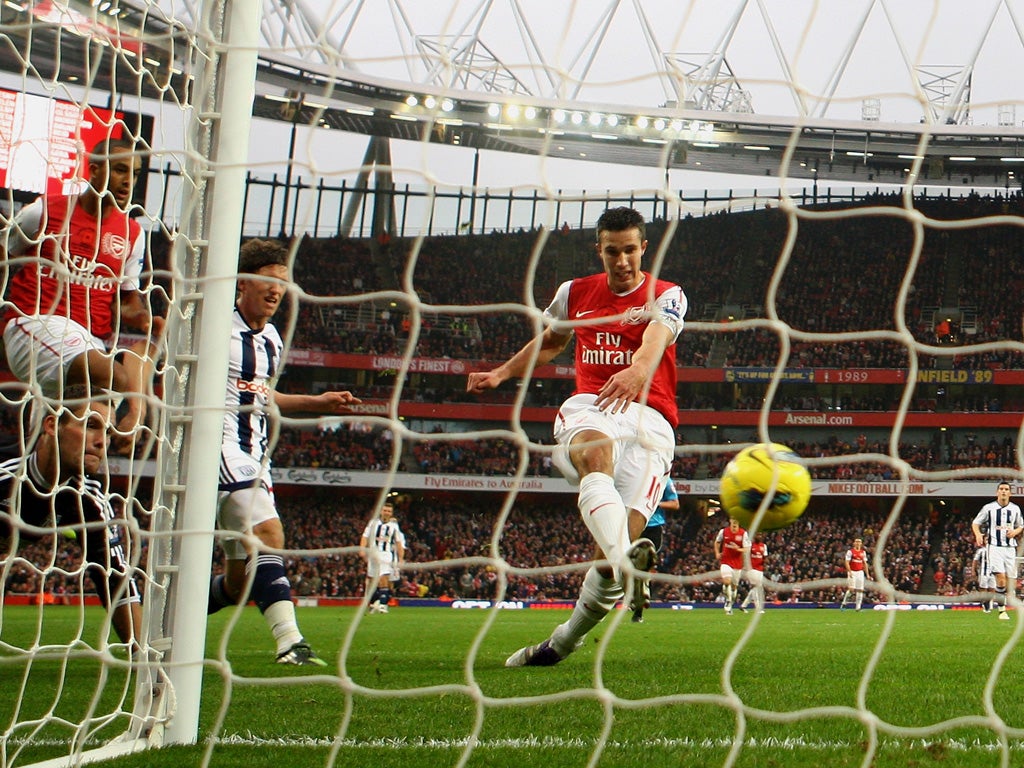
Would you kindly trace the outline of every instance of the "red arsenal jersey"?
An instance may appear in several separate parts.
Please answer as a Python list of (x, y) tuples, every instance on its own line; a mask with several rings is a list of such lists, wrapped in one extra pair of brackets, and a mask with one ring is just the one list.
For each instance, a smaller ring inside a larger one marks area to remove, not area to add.
[(766, 556), (767, 550), (766, 544), (762, 541), (753, 541), (750, 546), (749, 556), (752, 570), (760, 571), (764, 571), (764, 561)]
[(850, 549), (847, 553), (846, 558), (851, 571), (861, 571), (865, 570), (867, 559), (867, 554), (865, 549)]
[[(576, 338), (576, 394), (597, 394), (611, 376), (631, 365), (633, 353), (640, 347), (644, 332), (651, 321), (663, 321), (678, 333), (682, 325), (682, 315), (685, 311), (685, 299), (680, 288), (671, 282), (660, 280), (655, 281), (653, 295), (649, 289), (651, 277), (647, 272), (640, 286), (626, 295), (618, 295), (609, 290), (606, 273), (600, 273), (571, 281), (568, 298), (567, 321), (590, 320), (607, 317), (607, 322), (596, 324), (581, 324), (574, 327)], [(678, 409), (676, 403), (676, 366), (675, 343), (667, 348), (653, 376), (646, 404), (660, 412), (674, 428), (678, 423)]]
[[(746, 531), (740, 527), (735, 532), (726, 527), (719, 532), (717, 539), (720, 543), (721, 563), (740, 571), (744, 566), (743, 550), (749, 545), (749, 538)], [(731, 542), (736, 548), (728, 546)]]
[(61, 316), (70, 318), (100, 338), (108, 338), (114, 331), (114, 307), (118, 291), (137, 289), (142, 266), (143, 247), (139, 225), (116, 207), (108, 208), (100, 222), (76, 203), (77, 197), (45, 197), (22, 210), (17, 218), (25, 237), (40, 241), (34, 247), (42, 260), (24, 264), (11, 280), (7, 299), (17, 308), (8, 312), (7, 319), (20, 314)]

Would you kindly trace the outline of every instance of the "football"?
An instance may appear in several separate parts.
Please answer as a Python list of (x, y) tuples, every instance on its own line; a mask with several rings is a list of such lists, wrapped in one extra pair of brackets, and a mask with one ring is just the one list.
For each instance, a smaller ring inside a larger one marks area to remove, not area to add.
[[(720, 481), (720, 493), (722, 506), (729, 516), (736, 518), (745, 530), (750, 527), (766, 495), (772, 493), (759, 526), (763, 531), (785, 527), (800, 517), (808, 505), (811, 494), (811, 476), (801, 457), (788, 447), (778, 443), (762, 444), (749, 446), (738, 453), (727, 465)], [(773, 485), (777, 470), (777, 481)]]

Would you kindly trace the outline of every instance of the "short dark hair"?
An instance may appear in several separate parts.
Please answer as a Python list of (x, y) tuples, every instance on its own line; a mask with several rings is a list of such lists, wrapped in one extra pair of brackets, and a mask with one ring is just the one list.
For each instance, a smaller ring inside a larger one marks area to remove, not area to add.
[(120, 138), (109, 138), (102, 140), (95, 144), (89, 154), (89, 164), (100, 164), (104, 163), (114, 154), (119, 154), (127, 152), (136, 153), (136, 142), (130, 139)]
[(120, 396), (106, 389), (95, 387), (91, 387), (85, 384), (72, 384), (64, 387), (62, 397), (47, 400), (47, 406), (48, 412), (56, 414), (61, 421), (72, 416), (80, 416), (86, 407), (94, 403), (101, 403), (108, 406), (113, 412), (116, 408), (116, 403)]
[(288, 250), (278, 241), (258, 239), (254, 238), (247, 241), (240, 247), (238, 269), (239, 274), (255, 274), (262, 268), (269, 265), (280, 265), (289, 266)]
[(599, 239), (602, 231), (620, 232), (633, 228), (638, 229), (641, 241), (646, 239), (644, 218), (639, 212), (632, 208), (623, 206), (624, 207), (609, 208), (600, 216), (597, 222), (596, 231)]

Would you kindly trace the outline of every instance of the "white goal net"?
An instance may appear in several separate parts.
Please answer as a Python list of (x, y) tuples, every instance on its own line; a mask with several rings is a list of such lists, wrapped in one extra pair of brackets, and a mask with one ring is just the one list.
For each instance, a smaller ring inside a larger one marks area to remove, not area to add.
[[(0, 766), (217, 764), (265, 759), (302, 765), (645, 764), (895, 764), (912, 749), (967, 765), (1019, 762), (1024, 713), (1005, 683), (1021, 652), (1016, 579), (981, 582), (972, 518), (1004, 479), (1021, 496), (1022, 316), (1021, 100), (1013, 75), (1024, 61), (1019, 2), (986, 0), (966, 19), (956, 3), (632, 2), (591, 3), (205, 0), (14, 0), (0, 7), (0, 208), (5, 254), (1, 480), (10, 500), (0, 511)], [(550, 669), (506, 669), (517, 649), (565, 634), (594, 590), (593, 541), (554, 456), (551, 423), (576, 384), (574, 350), (524, 365), (517, 382), (470, 395), (466, 377), (493, 370), (549, 325), (544, 313), (561, 283), (602, 270), (594, 246), (597, 217), (617, 206), (635, 209), (647, 223), (643, 270), (683, 288), (689, 306), (676, 349), (678, 425), (671, 471), (680, 501), (663, 526), (651, 610), (631, 622), (628, 590), (573, 654)], [(737, 450), (752, 442), (786, 443), (807, 460), (815, 492), (806, 514), (787, 529), (749, 532), (767, 545), (762, 595), (744, 578), (735, 597), (723, 589), (712, 541), (728, 521), (718, 505), (718, 477)], [(282, 539), (217, 537), (219, 493), (262, 470), (221, 460), (223, 434), (260, 443), (264, 428)], [(385, 532), (389, 507), (404, 535), (391, 580), (367, 579), (367, 557)], [(238, 267), (240, 242), (276, 243), (287, 256), (286, 274)], [(88, 436), (95, 417), (110, 427), (111, 447), (97, 469)], [(234, 606), (225, 586), (241, 561), (250, 605)], [(866, 549), (866, 589), (848, 588), (847, 561)], [(971, 652), (967, 683), (934, 671)], [(250, 308), (280, 331), (282, 349), (250, 324)], [(129, 200), (117, 185), (136, 160), (142, 168)], [(85, 372), (67, 351), (90, 344)], [(110, 241), (124, 264), (100, 263)]]

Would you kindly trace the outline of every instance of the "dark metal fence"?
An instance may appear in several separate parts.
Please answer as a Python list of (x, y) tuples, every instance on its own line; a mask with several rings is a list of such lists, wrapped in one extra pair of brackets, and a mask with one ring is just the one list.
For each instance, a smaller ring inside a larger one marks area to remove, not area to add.
[[(574, 191), (558, 190), (553, 196), (541, 190), (491, 190), (487, 188), (415, 187), (408, 184), (386, 188), (358, 185), (345, 180), (330, 185), (322, 178), (311, 184), (300, 176), (290, 182), (281, 174), (265, 178), (247, 174), (243, 234), (254, 236), (331, 236), (370, 237), (384, 231), (395, 237), (532, 230), (539, 227), (580, 229), (592, 226), (602, 211), (618, 204), (632, 206), (652, 220), (754, 210), (779, 205), (779, 189), (746, 189), (678, 191), (673, 195)], [(808, 181), (808, 187), (788, 193), (800, 207), (860, 201), (871, 195), (898, 195), (899, 187), (862, 188), (821, 186)], [(163, 169), (163, 195), (159, 216), (163, 222), (173, 222), (178, 213), (167, 202), (177, 172), (169, 166)], [(922, 189), (914, 199), (966, 197), (979, 191), (960, 187)], [(1003, 193), (985, 190), (997, 198)]]

